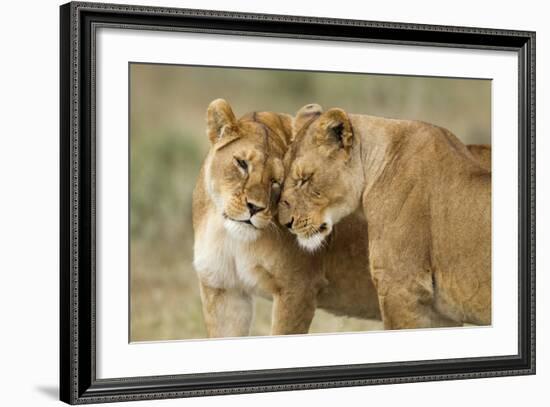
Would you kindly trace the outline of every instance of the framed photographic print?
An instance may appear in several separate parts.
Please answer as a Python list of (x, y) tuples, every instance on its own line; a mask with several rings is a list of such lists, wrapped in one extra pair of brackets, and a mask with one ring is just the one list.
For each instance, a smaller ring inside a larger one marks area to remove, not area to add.
[(535, 364), (535, 33), (518, 31), (88, 3), (61, 5), (61, 151), (60, 400), (73, 404), (533, 374)]

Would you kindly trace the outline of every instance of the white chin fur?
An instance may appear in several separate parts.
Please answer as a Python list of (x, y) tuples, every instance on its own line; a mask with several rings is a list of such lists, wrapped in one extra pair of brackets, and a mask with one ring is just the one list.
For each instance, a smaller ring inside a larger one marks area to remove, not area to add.
[(307, 251), (312, 252), (314, 252), (322, 247), (324, 239), (324, 235), (320, 234), (322, 233), (318, 233), (308, 238), (306, 238), (298, 237), (297, 240), (300, 246), (301, 247)]
[(224, 227), (232, 237), (238, 240), (249, 242), (256, 240), (260, 235), (260, 231), (256, 229), (251, 225), (246, 224), (241, 222), (237, 222), (229, 219), (224, 219)]

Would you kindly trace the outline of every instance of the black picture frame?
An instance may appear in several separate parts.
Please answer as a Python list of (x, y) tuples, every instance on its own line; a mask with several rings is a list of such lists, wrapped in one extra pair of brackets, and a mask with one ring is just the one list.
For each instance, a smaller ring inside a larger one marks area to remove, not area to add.
[[(60, 397), (62, 401), (73, 404), (290, 390), (516, 375), (535, 374), (535, 32), (350, 20), (121, 5), (74, 2), (60, 6), (60, 305)], [(137, 30), (162, 30), (327, 40), (516, 51), (519, 57), (519, 158), (518, 179), (519, 221), (518, 248), (519, 350), (515, 355), (422, 361), (293, 368), (286, 369), (104, 379), (96, 379), (95, 316), (95, 161), (95, 56), (94, 39), (96, 27), (109, 26)]]

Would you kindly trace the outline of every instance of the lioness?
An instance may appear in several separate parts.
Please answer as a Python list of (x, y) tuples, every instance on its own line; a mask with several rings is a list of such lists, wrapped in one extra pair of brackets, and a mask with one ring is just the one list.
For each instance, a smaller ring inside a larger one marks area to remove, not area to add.
[(200, 172), (193, 195), (194, 265), (199, 278), (204, 317), (209, 337), (248, 336), (253, 314), (253, 295), (259, 295), (273, 299), (272, 334), (288, 334), (307, 333), (316, 307), (321, 307), (333, 313), (363, 318), (380, 319), (377, 295), (368, 268), (368, 248), (366, 223), (353, 215), (342, 220), (325, 246), (313, 254), (306, 253), (297, 246), (295, 239), (286, 229), (275, 222), (277, 206), (284, 177), (282, 160), (290, 142), (292, 119), (289, 115), (265, 112), (248, 114), (237, 120), (229, 104), (221, 99), (212, 102), (207, 111), (207, 133), (211, 143), (211, 147)]
[(295, 120), (303, 122), (286, 157), (290, 168), (280, 200), (279, 219), (297, 238), (302, 247), (313, 250), (327, 238), (340, 220), (358, 210), (364, 214), (368, 222), (370, 269), (377, 290), (385, 329), (426, 327), (467, 323), (491, 324), (491, 174), (476, 161), (465, 145), (446, 129), (416, 121), (395, 120), (363, 115), (353, 115), (336, 108), (323, 112), (319, 105), (307, 105), (298, 112)]

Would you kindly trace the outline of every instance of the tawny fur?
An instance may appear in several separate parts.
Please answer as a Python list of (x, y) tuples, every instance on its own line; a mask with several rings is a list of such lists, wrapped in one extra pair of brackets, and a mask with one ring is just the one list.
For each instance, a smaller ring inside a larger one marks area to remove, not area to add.
[[(294, 334), (307, 333), (316, 308), (320, 307), (339, 315), (380, 319), (378, 300), (368, 266), (367, 226), (361, 214), (352, 214), (341, 221), (323, 247), (314, 253), (306, 253), (299, 248), (294, 237), (275, 221), (278, 201), (277, 185), (283, 185), (284, 175), (282, 160), (290, 142), (292, 119), (289, 115), (262, 112), (249, 114), (237, 120), (227, 102), (217, 99), (209, 106), (207, 114), (208, 125), (207, 134), (211, 142), (211, 147), (200, 172), (193, 195), (193, 224), (195, 237), (194, 263), (200, 282), (205, 322), (209, 337), (243, 336), (248, 334), (253, 316), (253, 299), (256, 294), (273, 300), (272, 334)], [(247, 202), (263, 209), (251, 216)], [(240, 166), (246, 160), (247, 172)]]
[(491, 171), (491, 145), (472, 144), (474, 145), (467, 145), (467, 147), (470, 152), (474, 157), (486, 170)]
[(288, 172), (280, 202), (279, 218), (282, 224), (292, 224), (292, 230), (302, 242), (323, 224), (333, 228), (345, 217), (359, 209), (365, 216), (368, 222), (370, 270), (377, 289), (384, 325), (386, 329), (416, 328), (467, 323), (487, 325), (491, 323), (491, 191), (490, 148), (483, 151), (479, 163), (465, 145), (446, 129), (416, 121), (395, 120), (363, 115), (349, 115), (340, 109), (333, 109), (323, 112), (318, 105), (314, 114), (305, 106), (296, 116), (296, 122), (305, 113), (304, 126), (295, 130), (294, 141), (285, 159)]

